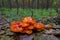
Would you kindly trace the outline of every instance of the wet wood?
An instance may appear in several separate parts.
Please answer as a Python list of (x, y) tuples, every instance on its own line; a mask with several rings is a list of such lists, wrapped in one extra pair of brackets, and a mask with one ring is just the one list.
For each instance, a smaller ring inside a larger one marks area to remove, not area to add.
[(33, 40), (34, 36), (34, 34), (30, 35), (19, 35), (19, 38), (18, 36), (17, 40)]

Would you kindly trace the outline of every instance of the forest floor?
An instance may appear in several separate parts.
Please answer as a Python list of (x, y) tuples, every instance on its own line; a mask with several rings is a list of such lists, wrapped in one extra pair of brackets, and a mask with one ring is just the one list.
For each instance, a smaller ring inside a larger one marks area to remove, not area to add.
[(13, 34), (12, 32), (11, 32), (9, 28), (10, 25), (11, 24), (4, 19), (5, 18), (4, 15), (0, 15), (0, 40), (13, 40), (13, 36), (12, 38)]
[[(34, 37), (34, 39), (35, 40), (59, 40), (58, 37), (57, 37), (53, 35), (44, 34), (40, 33), (37, 33), (37, 36), (36, 34), (28, 35), (30, 36), (26, 35), (22, 35), (20, 36), (16, 39), (16, 37), (14, 33), (10, 31), (9, 26), (10, 28), (10, 22), (6, 20), (5, 21), (5, 16), (4, 15), (0, 15), (0, 40), (29, 40), (33, 40)], [(36, 36), (34, 36), (34, 35), (35, 35)]]
[[(42, 9), (33, 9), (33, 10), (30, 10), (30, 9), (24, 9), (23, 11), (22, 9), (19, 9), (19, 11), (18, 11), (18, 15), (17, 15), (17, 10), (16, 9), (11, 9), (10, 11), (9, 9), (3, 9), (0, 11), (0, 40), (33, 40), (34, 39), (34, 40), (59, 40), (60, 37), (59, 35), (58, 37), (55, 35), (54, 34), (60, 33), (60, 29), (56, 29), (56, 30), (54, 30), (52, 29), (52, 30), (45, 30), (45, 33), (42, 32), (43, 33), (39, 32), (39, 33), (34, 33), (30, 35), (22, 35), (21, 34), (19, 36), (12, 32), (11, 31), (9, 27), (10, 27), (10, 24), (12, 21), (17, 20), (20, 21), (22, 17), (22, 18), (26, 16), (31, 16), (32, 15), (32, 11), (33, 11), (33, 13), (34, 14), (33, 16), (35, 19), (40, 19), (40, 18), (46, 17), (47, 19), (49, 19), (49, 21), (44, 19), (42, 21), (45, 23), (47, 23), (48, 24), (48, 23), (53, 21), (52, 18), (47, 18), (47, 17), (51, 17), (52, 16), (53, 17), (53, 16), (57, 16), (56, 10), (53, 9), (51, 10), (51, 9), (46, 10), (45, 8), (43, 11)], [(56, 25), (54, 24), (54, 27), (56, 27)], [(60, 25), (57, 25), (60, 28)], [(41, 20), (38, 21), (38, 22), (41, 21)], [(40, 12), (40, 11), (42, 11)], [(50, 14), (50, 13), (52, 13)], [(54, 20), (56, 20), (54, 19)], [(52, 32), (54, 32), (52, 33)], [(60, 20), (60, 19), (59, 19)], [(55, 21), (54, 21), (55, 22)], [(56, 22), (57, 23), (57, 22)], [(49, 34), (50, 33), (50, 34)]]

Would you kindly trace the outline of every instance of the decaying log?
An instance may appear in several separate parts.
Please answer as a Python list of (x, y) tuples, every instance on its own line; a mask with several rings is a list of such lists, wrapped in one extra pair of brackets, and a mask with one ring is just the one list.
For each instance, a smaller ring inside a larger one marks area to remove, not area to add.
[(33, 40), (34, 36), (34, 34), (30, 35), (19, 35), (17, 38), (17, 40)]
[[(33, 40), (36, 35), (36, 34), (40, 36), (42, 35), (40, 34), (48, 35), (48, 38), (46, 38), (47, 40), (50, 39), (48, 40), (52, 39), (52, 40), (56, 38), (56, 40), (57, 40), (59, 39), (54, 36), (55, 35), (60, 35), (60, 28), (58, 27), (54, 27), (56, 28), (53, 28), (49, 30), (45, 30), (44, 33), (39, 33), (41, 32), (30, 34), (32, 35), (28, 35), (24, 34), (26, 35), (22, 35), (20, 34), (17, 39), (18, 40)], [(52, 36), (51, 35), (53, 35), (53, 39)], [(50, 35), (50, 36), (49, 37), (49, 35)], [(45, 37), (44, 36), (44, 38), (45, 38)], [(49, 38), (50, 37), (52, 38)]]
[[(34, 33), (30, 35), (26, 35), (26, 34), (25, 35), (20, 35), (18, 36), (17, 40), (33, 40), (35, 36), (38, 35), (41, 38), (41, 36), (43, 36), (43, 38), (47, 39), (48, 40), (49, 39), (49, 40), (51, 39), (54, 40), (56, 38), (56, 40), (58, 40), (58, 38), (53, 35), (60, 35), (60, 29), (57, 29), (55, 30), (55, 29), (45, 30), (44, 33), (40, 33), (40, 32), (39, 33)], [(44, 37), (47, 36), (46, 38)], [(47, 38), (48, 37), (48, 38)], [(50, 38), (49, 38), (50, 37)], [(53, 37), (53, 38), (52, 38)]]
[(54, 35), (60, 35), (60, 29), (55, 29), (57, 30), (52, 29), (50, 30), (45, 30), (45, 32), (44, 33), (49, 35), (53, 34)]

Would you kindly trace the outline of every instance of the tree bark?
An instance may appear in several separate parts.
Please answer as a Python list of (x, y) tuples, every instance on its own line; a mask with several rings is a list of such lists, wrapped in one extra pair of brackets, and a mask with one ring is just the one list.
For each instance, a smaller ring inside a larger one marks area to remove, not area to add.
[(17, 8), (17, 16), (18, 14), (18, 10), (19, 8), (18, 4), (18, 0), (16, 0)]
[(8, 4), (10, 9), (12, 8), (11, 5), (12, 7), (11, 3), (11, 0), (8, 0)]

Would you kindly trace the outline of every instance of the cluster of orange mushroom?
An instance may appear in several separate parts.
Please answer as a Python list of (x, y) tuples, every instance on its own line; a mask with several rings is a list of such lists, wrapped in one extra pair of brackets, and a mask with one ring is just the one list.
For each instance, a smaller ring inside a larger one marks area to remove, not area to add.
[(12, 22), (10, 28), (12, 32), (17, 32), (29, 34), (32, 34), (33, 30), (40, 31), (45, 29), (45, 24), (41, 23), (37, 23), (35, 19), (31, 17), (25, 17), (25, 19), (24, 17), (20, 23), (20, 21), (16, 21)]

